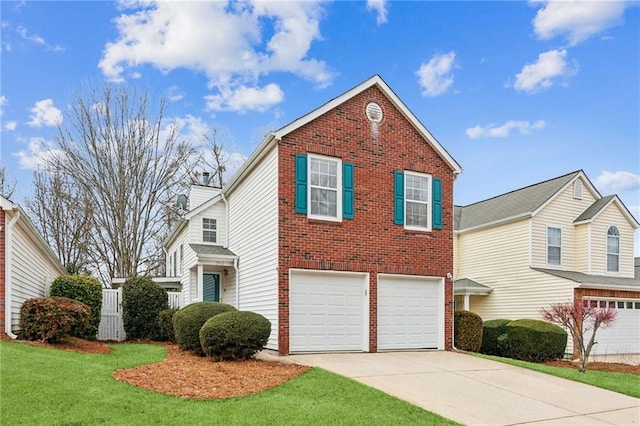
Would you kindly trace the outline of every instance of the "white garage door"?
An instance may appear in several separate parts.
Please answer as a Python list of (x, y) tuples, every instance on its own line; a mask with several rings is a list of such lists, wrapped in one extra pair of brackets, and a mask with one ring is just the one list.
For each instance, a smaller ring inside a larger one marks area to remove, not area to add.
[[(600, 307), (606, 307), (615, 308), (617, 313), (616, 318), (613, 324), (605, 328), (599, 328), (596, 334), (596, 339), (597, 343), (592, 350), (592, 354), (602, 355), (621, 354), (640, 354), (640, 299), (618, 300), (607, 300), (599, 299), (590, 303), (595, 303)], [(592, 332), (588, 332), (589, 338)]]
[(368, 275), (356, 273), (298, 270), (291, 270), (290, 275), (290, 352), (368, 351)]
[(386, 275), (378, 275), (378, 350), (411, 349), (421, 349), (426, 348), (443, 349), (443, 330), (444, 324), (442, 311), (443, 303), (443, 284), (441, 279), (435, 278)]

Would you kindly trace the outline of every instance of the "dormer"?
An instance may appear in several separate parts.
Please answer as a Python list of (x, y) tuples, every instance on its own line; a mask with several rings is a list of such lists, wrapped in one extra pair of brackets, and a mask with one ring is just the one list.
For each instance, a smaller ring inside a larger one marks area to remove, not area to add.
[(193, 210), (221, 193), (221, 188), (212, 186), (212, 181), (213, 179), (208, 172), (202, 172), (201, 182), (193, 184), (190, 187), (188, 196), (189, 210)]

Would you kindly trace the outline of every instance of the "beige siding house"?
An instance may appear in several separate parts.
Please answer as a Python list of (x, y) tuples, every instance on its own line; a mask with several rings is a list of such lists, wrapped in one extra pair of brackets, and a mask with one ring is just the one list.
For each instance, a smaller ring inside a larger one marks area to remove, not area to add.
[(582, 170), (577, 171), (467, 206), (455, 206), (454, 266), (454, 288), (456, 307), (478, 313), (485, 320), (498, 319), (540, 318), (540, 309), (554, 303), (581, 301), (615, 309), (618, 313), (616, 323), (611, 327), (600, 330), (595, 354), (640, 353), (640, 281), (634, 274), (633, 240), (635, 231), (640, 225), (616, 195), (602, 197)]
[(18, 329), (20, 309), (24, 301), (31, 298), (42, 297), (48, 294), (50, 284), (57, 276), (67, 274), (63, 266), (20, 206), (1, 196), (0, 197), (0, 324), (2, 331), (14, 339)]

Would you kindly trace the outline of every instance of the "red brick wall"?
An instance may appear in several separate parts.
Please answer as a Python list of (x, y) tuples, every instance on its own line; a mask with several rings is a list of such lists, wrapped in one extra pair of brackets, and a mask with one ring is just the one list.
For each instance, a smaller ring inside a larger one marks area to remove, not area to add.
[(5, 238), (6, 226), (5, 211), (0, 208), (0, 334), (5, 333), (5, 305), (6, 283), (5, 259), (6, 253), (5, 254), (6, 247)]
[(622, 299), (640, 299), (640, 291), (627, 291), (615, 290), (593, 289), (574, 289), (574, 300), (582, 305), (583, 297), (593, 297), (605, 299), (607, 298)]
[[(377, 273), (392, 273), (444, 277), (453, 269), (453, 172), (447, 164), (428, 144), (377, 87), (372, 87), (286, 136), (279, 143), (279, 351), (283, 354), (289, 352), (289, 269), (294, 268), (370, 272), (370, 352), (377, 350)], [(335, 223), (308, 219), (306, 215), (295, 213), (294, 205), (295, 185), (295, 154), (315, 153), (340, 158), (355, 165), (354, 219)], [(443, 229), (430, 232), (408, 231), (393, 222), (394, 183), (393, 170), (408, 170), (427, 173), (442, 180)], [(451, 349), (453, 294), (451, 280), (445, 280), (445, 349)], [(375, 101), (382, 107), (384, 118), (378, 126), (376, 138), (365, 113), (366, 104)]]

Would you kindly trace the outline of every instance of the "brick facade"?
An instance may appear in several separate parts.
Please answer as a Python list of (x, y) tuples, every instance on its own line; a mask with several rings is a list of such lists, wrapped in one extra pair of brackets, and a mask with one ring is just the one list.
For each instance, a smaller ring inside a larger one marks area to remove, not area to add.
[[(279, 353), (286, 354), (289, 350), (289, 268), (366, 272), (370, 274), (370, 298), (369, 351), (377, 352), (377, 273), (384, 273), (444, 277), (453, 270), (453, 171), (445, 160), (426, 142), (422, 136), (383, 93), (376, 86), (372, 86), (314, 120), (284, 136), (279, 143), (278, 176), (279, 182)], [(338, 158), (355, 165), (354, 219), (335, 223), (308, 219), (305, 214), (296, 214), (294, 207), (295, 185), (295, 154), (315, 153)], [(408, 231), (393, 222), (394, 183), (393, 174), (394, 170), (406, 170), (431, 174), (442, 181), (442, 229), (429, 232)], [(445, 349), (451, 349), (452, 341), (453, 289), (451, 281), (445, 278)], [(365, 114), (365, 107), (370, 102), (376, 102), (382, 107), (383, 121), (377, 125), (370, 123)]]

